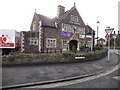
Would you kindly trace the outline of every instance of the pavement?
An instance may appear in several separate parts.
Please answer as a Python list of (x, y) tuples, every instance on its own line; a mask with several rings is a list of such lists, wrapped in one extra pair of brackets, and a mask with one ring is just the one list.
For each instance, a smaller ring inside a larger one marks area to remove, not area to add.
[(47, 65), (43, 65), (27, 66), (23, 66), (7, 67), (3, 67), (2, 70), (3, 71), (2, 76), (2, 82), (3, 86), (17, 85), (20, 84), (31, 83), (47, 81), (62, 79), (68, 78), (70, 77), (81, 76), (85, 75), (99, 72), (109, 68), (114, 65), (117, 64), (118, 60), (120, 60), (120, 57), (116, 54), (115, 53), (119, 52), (117, 51), (110, 50), (111, 54), (110, 52), (110, 61), (107, 60), (107, 55), (105, 58), (98, 60), (84, 62), (74, 63), (55, 64)]

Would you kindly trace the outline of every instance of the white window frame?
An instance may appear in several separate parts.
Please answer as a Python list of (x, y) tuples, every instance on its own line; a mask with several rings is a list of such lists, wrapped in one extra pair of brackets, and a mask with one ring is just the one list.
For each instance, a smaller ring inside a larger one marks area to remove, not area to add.
[(30, 42), (29, 45), (38, 45), (38, 38), (30, 38)]
[(71, 21), (74, 21), (74, 17), (75, 16), (71, 15)]
[(67, 46), (67, 41), (63, 40), (62, 45), (63, 48), (66, 48)]
[(73, 25), (66, 24), (62, 23), (62, 31), (64, 32), (68, 32), (73, 33)]
[(50, 48), (56, 48), (56, 39), (48, 38), (47, 41), (47, 46), (45, 47)]
[(71, 21), (78, 22), (79, 20), (78, 16), (71, 15)]

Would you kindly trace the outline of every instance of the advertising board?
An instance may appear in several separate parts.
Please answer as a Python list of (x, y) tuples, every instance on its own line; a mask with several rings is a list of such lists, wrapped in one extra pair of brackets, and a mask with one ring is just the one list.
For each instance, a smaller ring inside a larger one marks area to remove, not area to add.
[(4, 29), (0, 29), (0, 48), (15, 48), (15, 30)]

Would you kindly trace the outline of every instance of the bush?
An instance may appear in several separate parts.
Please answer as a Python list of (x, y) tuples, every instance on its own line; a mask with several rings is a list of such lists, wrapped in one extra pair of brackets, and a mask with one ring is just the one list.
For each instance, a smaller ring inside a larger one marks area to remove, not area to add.
[(72, 52), (75, 53), (76, 53), (76, 49), (73, 45), (72, 47)]
[(93, 48), (96, 50), (102, 50), (103, 48), (98, 46)]
[(70, 52), (64, 52), (62, 53), (63, 57), (67, 58), (73, 54)]
[(85, 46), (81, 46), (80, 49), (83, 50), (85, 49)]

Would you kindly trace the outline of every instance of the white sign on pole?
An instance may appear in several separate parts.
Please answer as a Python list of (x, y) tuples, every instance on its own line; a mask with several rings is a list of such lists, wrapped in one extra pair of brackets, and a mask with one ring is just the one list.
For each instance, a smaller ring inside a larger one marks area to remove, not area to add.
[(113, 38), (116, 39), (118, 37), (115, 35), (113, 35)]

